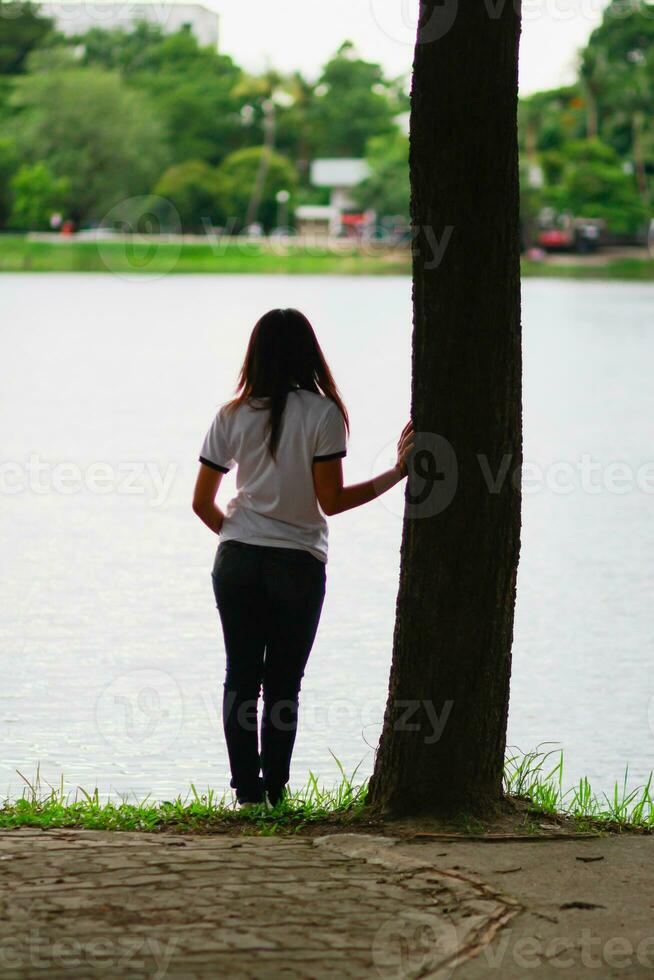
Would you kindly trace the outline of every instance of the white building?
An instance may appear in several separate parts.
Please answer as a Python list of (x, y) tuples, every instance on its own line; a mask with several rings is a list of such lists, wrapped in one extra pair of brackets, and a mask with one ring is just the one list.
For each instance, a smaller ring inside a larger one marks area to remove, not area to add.
[(75, 0), (46, 0), (37, 4), (41, 13), (54, 21), (58, 30), (67, 36), (82, 34), (94, 28), (109, 30), (118, 29), (129, 31), (139, 22), (143, 21), (160, 26), (164, 33), (174, 33), (186, 26), (190, 29), (200, 45), (218, 48), (219, 15), (200, 4), (192, 3), (159, 2), (133, 2), (129, 0), (98, 0), (94, 2)]
[(318, 238), (326, 238), (339, 233), (341, 226), (341, 213), (337, 208), (326, 205), (300, 205), (295, 210), (295, 217), (298, 234)]
[(350, 196), (350, 191), (369, 175), (369, 169), (365, 160), (354, 158), (324, 158), (314, 160), (311, 165), (310, 178), (312, 185), (330, 188), (330, 205), (343, 211), (353, 207), (354, 203)]
[[(369, 175), (370, 169), (365, 160), (360, 160), (353, 157), (324, 157), (311, 163), (310, 179), (314, 187), (329, 187), (329, 204), (322, 207), (315, 205), (298, 208), (295, 213), (296, 218), (306, 227), (323, 225), (330, 235), (338, 235), (349, 219), (342, 216), (356, 207), (351, 195), (352, 189)], [(373, 216), (366, 213), (366, 222)]]

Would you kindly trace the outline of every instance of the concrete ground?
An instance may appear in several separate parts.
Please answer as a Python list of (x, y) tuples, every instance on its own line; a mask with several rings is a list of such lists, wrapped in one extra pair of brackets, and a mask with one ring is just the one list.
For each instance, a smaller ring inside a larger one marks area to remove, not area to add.
[(589, 839), (479, 841), (422, 835), (393, 837), (343, 833), (320, 837), (198, 836), (25, 829), (0, 832), (0, 975), (3, 980), (38, 977), (185, 978), (428, 978), (463, 980), (571, 977), (654, 977), (654, 837), (617, 836)]

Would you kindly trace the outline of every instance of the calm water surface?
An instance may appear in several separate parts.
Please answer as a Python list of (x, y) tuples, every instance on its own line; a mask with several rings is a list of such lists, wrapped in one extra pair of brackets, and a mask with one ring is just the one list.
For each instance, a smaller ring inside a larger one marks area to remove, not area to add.
[[(20, 790), (16, 771), (74, 785), (166, 798), (195, 786), (227, 787), (227, 759), (217, 715), (225, 660), (209, 578), (216, 542), (189, 509), (199, 446), (217, 405), (230, 395), (251, 324), (270, 305), (298, 305), (313, 319), (351, 411), (352, 435), (346, 468), (348, 480), (364, 479), (391, 460), (393, 444), (408, 415), (411, 283), (405, 278), (173, 277), (151, 282), (100, 276), (25, 276), (0, 278), (2, 325), (0, 459), (15, 464), (5, 470), (0, 502), (2, 606), (0, 629), (0, 793)], [(603, 790), (630, 765), (630, 781), (641, 782), (654, 763), (653, 467), (654, 384), (654, 287), (647, 285), (530, 280), (524, 284), (525, 448), (529, 479), (525, 501), (509, 732), (510, 742), (525, 749), (547, 740), (563, 745), (569, 782), (584, 774)], [(293, 778), (299, 784), (311, 769), (330, 784), (337, 775), (331, 752), (348, 768), (370, 773), (386, 697), (399, 559), (402, 496), (399, 488), (381, 501), (331, 520), (328, 592), (322, 623), (305, 680)]]

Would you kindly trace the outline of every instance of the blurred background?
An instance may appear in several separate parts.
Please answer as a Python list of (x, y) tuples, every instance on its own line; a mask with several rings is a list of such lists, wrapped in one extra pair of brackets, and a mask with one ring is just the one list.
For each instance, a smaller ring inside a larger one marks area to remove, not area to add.
[[(122, 230), (195, 234), (262, 235), (280, 228), (325, 240), (335, 236), (406, 244), (408, 213), (408, 95), (413, 32), (411, 7), (374, 0), (310, 14), (299, 3), (276, 4), (273, 12), (255, 4), (250, 18), (232, 4), (113, 2), (78, 3), (52, 0), (34, 4), (0, 3), (0, 229), (6, 234), (2, 268), (20, 267), (25, 256), (9, 232), (49, 232), (69, 236), (101, 228), (105, 237)], [(524, 13), (520, 111), (523, 246), (530, 261), (543, 261), (549, 253), (574, 252), (586, 255), (607, 247), (615, 257), (647, 258), (654, 147), (654, 5), (644, 2), (613, 0), (609, 3), (531, 5)]]

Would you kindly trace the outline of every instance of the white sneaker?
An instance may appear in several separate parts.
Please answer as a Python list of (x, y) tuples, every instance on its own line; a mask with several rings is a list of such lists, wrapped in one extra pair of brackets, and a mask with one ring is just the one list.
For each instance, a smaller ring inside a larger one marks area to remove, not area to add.
[(247, 812), (255, 810), (261, 808), (266, 804), (263, 800), (259, 802), (247, 801), (241, 802), (237, 801), (237, 809), (241, 812)]

